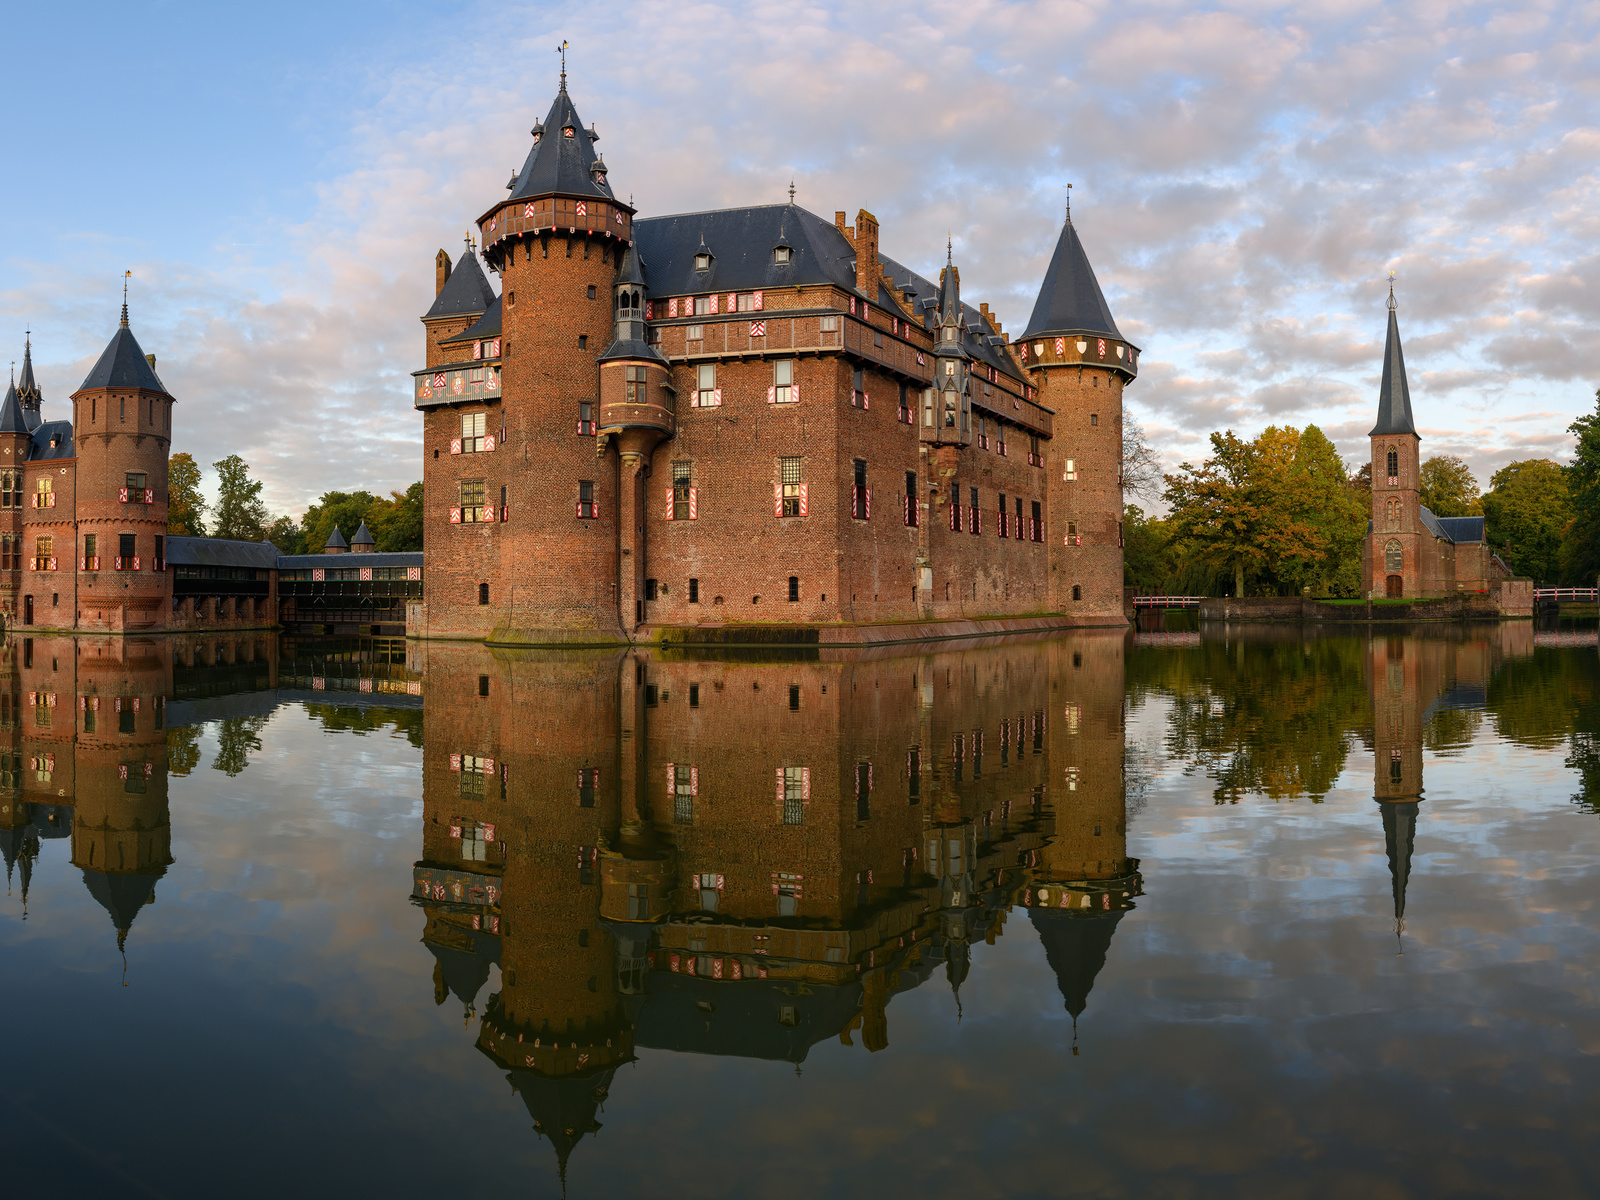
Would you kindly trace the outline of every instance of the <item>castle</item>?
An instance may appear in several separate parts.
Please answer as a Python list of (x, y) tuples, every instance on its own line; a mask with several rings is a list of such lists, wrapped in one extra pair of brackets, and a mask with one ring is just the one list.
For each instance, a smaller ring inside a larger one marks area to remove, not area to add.
[(484, 263), (501, 278), (497, 295), (470, 245), (458, 263), (438, 252), (435, 301), (424, 315), (427, 366), (414, 373), (414, 406), (423, 413), (427, 598), (411, 607), (411, 634), (515, 644), (620, 643), (684, 627), (769, 625), (843, 629), (889, 622), (966, 622), (963, 629), (1048, 625), (1123, 625), (1121, 447), (1122, 389), (1137, 376), (1138, 349), (1119, 334), (1069, 214), (1024, 333), (1014, 343), (987, 307), (964, 304), (952, 255), (935, 284), (881, 252), (879, 222), (868, 211), (827, 221), (791, 203), (642, 219), (615, 195), (592, 128), (583, 127), (562, 75), (561, 86), (521, 169), (477, 221)]

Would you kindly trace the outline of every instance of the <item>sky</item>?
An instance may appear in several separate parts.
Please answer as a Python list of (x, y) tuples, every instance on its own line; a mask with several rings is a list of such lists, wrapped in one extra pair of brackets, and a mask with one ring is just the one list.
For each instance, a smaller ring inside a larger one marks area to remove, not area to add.
[(1143, 352), (1127, 406), (1168, 469), (1204, 458), (1210, 432), (1316, 423), (1358, 467), (1375, 413), (1389, 274), (1393, 273), (1422, 453), (1463, 456), (1481, 480), (1513, 460), (1570, 456), (1569, 422), (1594, 408), (1600, 377), (1600, 5), (1339, 1), (1190, 5), (1156, 0), (879, 3), (474, 4), (289, 1), (265, 7), (168, 3), (73, 5), (70, 34), (49, 5), (3, 7), (9, 95), (0, 118), (10, 165), (0, 207), (0, 361), (18, 359), (29, 328), (47, 413), (58, 417), (115, 329), (127, 269), (133, 330), (177, 400), (173, 446), (204, 465), (237, 452), (264, 482), (268, 507), (298, 517), (324, 490), (400, 490), (421, 476), (421, 418), (411, 409), (409, 372), (421, 366), (436, 250), (458, 254), (474, 219), (498, 199), (557, 90), (557, 44), (569, 40), (569, 87), (583, 122), (596, 124), (614, 188), (645, 216), (784, 200), (792, 179), (798, 203), (822, 215), (865, 208), (880, 217), (883, 252), (933, 277), (951, 233), (966, 300), (988, 302), (1011, 332), (1025, 326), (1072, 188), (1073, 217), (1121, 329)]

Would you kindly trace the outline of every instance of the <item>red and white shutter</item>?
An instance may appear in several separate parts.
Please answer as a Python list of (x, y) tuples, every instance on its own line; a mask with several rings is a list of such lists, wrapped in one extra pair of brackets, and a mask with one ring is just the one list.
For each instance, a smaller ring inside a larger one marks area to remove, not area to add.
[(865, 410), (870, 409), (870, 394), (864, 390), (863, 393), (863, 409)]
[(462, 453), (462, 442), (460, 438), (451, 439), (450, 446), (450, 454), (458, 454)]
[(719, 296), (713, 293), (709, 298), (709, 313), (714, 314), (718, 313)]
[(785, 799), (785, 773), (784, 768), (780, 766), (776, 770), (776, 799), (780, 807)]
[(124, 503), (129, 502), (129, 490), (126, 486), (119, 488), (119, 502)]
[(800, 386), (797, 380), (790, 384), (791, 391), (790, 398), (790, 403), (799, 403), (800, 399)]
[(869, 485), (865, 490), (865, 513), (866, 519), (870, 519), (872, 514), (872, 489)]
[(782, 487), (781, 483), (774, 483), (774, 516), (782, 518)]
[(799, 507), (800, 517), (808, 516), (807, 485), (803, 483), (799, 485)]
[(458, 773), (461, 769), (461, 755), (458, 753), (452, 753), (449, 757), (450, 770)]
[(776, 404), (776, 389), (775, 385), (769, 385), (767, 392), (767, 402), (770, 404)]
[(669, 318), (675, 318), (678, 314), (678, 300), (675, 298), (670, 298), (668, 302), (668, 310), (667, 314)]
[(760, 290), (753, 293), (753, 307), (755, 311), (763, 311), (763, 294)]
[(730, 292), (726, 297), (726, 311), (730, 313), (735, 312), (737, 308), (736, 299), (736, 294)]
[(802, 767), (801, 772), (801, 778), (802, 784), (801, 793), (803, 802), (809, 802), (811, 797), (810, 786), (810, 776), (808, 767)]
[(698, 796), (698, 767), (695, 763), (691, 765), (690, 788), (690, 792), (691, 796)]
[(691, 520), (696, 520), (698, 516), (697, 505), (697, 487), (691, 487), (689, 490), (689, 516)]
[(667, 794), (669, 798), (675, 795), (676, 782), (675, 763), (670, 762), (666, 764), (666, 770), (668, 781)]
[(461, 523), (462, 515), (462, 510), (458, 507), (452, 507), (450, 510), (450, 516), (449, 518), (451, 523)]
[(861, 511), (859, 491), (858, 485), (851, 484), (851, 505), (850, 516), (857, 517)]
[(674, 489), (671, 487), (667, 487), (665, 497), (665, 520), (670, 521), (674, 519)]
[(713, 406), (721, 406), (722, 403), (720, 387), (713, 389), (713, 398), (712, 402)]

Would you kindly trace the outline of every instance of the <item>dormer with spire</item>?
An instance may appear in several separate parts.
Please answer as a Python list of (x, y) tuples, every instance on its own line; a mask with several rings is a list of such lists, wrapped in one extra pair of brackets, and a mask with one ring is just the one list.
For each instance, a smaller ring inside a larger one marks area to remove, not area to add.
[[(36, 382), (33, 365), (31, 361), (31, 330), (26, 333), (24, 358), (20, 377), (16, 382), (16, 390), (17, 398), (31, 429), (37, 428), (42, 420), (42, 391)], [(127, 314), (124, 306), (124, 320)]]
[(971, 442), (971, 396), (970, 392), (971, 356), (964, 344), (966, 332), (963, 327), (959, 271), (953, 262), (953, 240), (947, 238), (947, 262), (940, 275), (938, 297), (937, 324), (934, 330), (934, 423), (931, 429), (924, 425), (921, 429), (922, 441), (941, 445), (966, 446)]

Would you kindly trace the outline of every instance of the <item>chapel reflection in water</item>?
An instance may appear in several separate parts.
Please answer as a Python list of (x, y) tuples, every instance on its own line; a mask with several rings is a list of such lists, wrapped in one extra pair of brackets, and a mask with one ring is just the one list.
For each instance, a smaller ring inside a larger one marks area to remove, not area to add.
[[(524, 654), (469, 646), (417, 648), (430, 696), (425, 712), (423, 852), (412, 881), (434, 963), (434, 998), (482, 1011), (476, 1046), (504, 1070), (564, 1168), (574, 1144), (593, 1131), (616, 1069), (646, 1048), (799, 1062), (824, 1038), (879, 1051), (889, 1044), (888, 1006), (895, 995), (936, 979), (959, 996), (978, 944), (994, 945), (1014, 907), (1027, 908), (1074, 1021), (1083, 1011), (1119, 919), (1142, 889), (1137, 862), (1127, 857), (1123, 767), (1123, 634), (1110, 632), (1071, 639), (926, 652), (814, 652), (798, 658), (691, 660), (663, 652)], [(500, 991), (483, 995), (498, 964)]]

